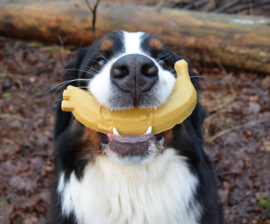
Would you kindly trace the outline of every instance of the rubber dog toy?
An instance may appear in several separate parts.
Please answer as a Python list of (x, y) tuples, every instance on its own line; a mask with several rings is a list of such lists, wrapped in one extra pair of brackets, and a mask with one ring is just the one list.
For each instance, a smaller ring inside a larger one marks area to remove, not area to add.
[(184, 121), (192, 112), (196, 106), (197, 98), (197, 94), (188, 74), (188, 66), (186, 61), (182, 60), (175, 63), (175, 69), (177, 74), (177, 78), (174, 89), (166, 102), (155, 110), (154, 108), (145, 108), (133, 107), (135, 108), (112, 111), (100, 105), (93, 95), (86, 91), (73, 86), (68, 86), (66, 90), (63, 91), (62, 111), (72, 112), (76, 119), (87, 127), (88, 127), (104, 134), (115, 132), (123, 136), (134, 136), (143, 135), (146, 133), (152, 132), (152, 134), (157, 134), (167, 130)]

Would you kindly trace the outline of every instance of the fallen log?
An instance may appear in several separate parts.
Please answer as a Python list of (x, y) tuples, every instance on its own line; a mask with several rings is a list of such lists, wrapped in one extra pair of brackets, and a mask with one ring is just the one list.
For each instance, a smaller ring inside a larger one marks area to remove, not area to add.
[[(151, 32), (161, 38), (176, 50), (180, 54), (188, 58), (192, 61), (197, 61), (207, 63), (219, 63), (225, 66), (232, 66), (244, 70), (250, 70), (270, 74), (270, 19), (261, 17), (257, 17), (208, 13), (169, 9), (159, 9), (152, 7), (128, 5), (121, 5), (106, 3), (100, 3), (97, 12), (96, 36), (99, 37), (109, 32), (117, 30), (140, 31)], [(74, 44), (80, 46), (90, 45), (92, 38), (92, 16), (84, 1), (71, 2), (42, 0), (37, 2), (21, 0), (14, 3), (0, 3), (0, 35), (10, 36), (25, 39), (34, 39), (59, 43), (59, 37), (66, 38), (65, 44)]]

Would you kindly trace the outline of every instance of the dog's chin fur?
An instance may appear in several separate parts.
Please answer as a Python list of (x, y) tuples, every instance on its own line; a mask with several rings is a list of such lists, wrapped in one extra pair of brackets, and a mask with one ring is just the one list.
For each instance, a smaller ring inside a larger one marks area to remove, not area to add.
[[(222, 215), (218, 200), (215, 178), (209, 160), (203, 149), (204, 142), (201, 127), (207, 113), (198, 101), (195, 109), (185, 121), (171, 129), (157, 135), (147, 134), (136, 139), (132, 137), (130, 141), (111, 133), (104, 135), (86, 127), (76, 120), (71, 113), (63, 112), (60, 103), (58, 103), (54, 133), (56, 151), (55, 156), (55, 182), (52, 194), (51, 213), (51, 224), (162, 224), (166, 223), (175, 224), (213, 224), (222, 223)], [(118, 31), (104, 36), (89, 48), (84, 48), (79, 51), (74, 61), (67, 66), (68, 71), (64, 77), (65, 84), (64, 89), (69, 85), (77, 86), (91, 92), (100, 104), (110, 109), (124, 109), (133, 107), (135, 103), (130, 93), (121, 90), (110, 80), (110, 70), (114, 62), (127, 54), (139, 54), (152, 60), (158, 70), (157, 82), (149, 89), (142, 93), (136, 103), (140, 107), (156, 107), (165, 103), (172, 92), (176, 78), (174, 67), (175, 62), (181, 59), (186, 59), (173, 53), (161, 40), (151, 34), (143, 33), (130, 33)], [(199, 87), (197, 75), (192, 71), (192, 67), (188, 61), (191, 80), (197, 91)], [(100, 67), (96, 66), (96, 62), (101, 58), (105, 58)], [(132, 143), (136, 140), (132, 146), (127, 147), (123, 144)], [(141, 139), (140, 143), (137, 139)]]

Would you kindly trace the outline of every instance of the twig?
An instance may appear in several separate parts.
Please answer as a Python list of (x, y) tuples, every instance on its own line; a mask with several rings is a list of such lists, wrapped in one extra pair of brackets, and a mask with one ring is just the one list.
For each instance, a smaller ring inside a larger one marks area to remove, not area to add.
[[(246, 4), (248, 5), (244, 5), (244, 6), (233, 9), (227, 11), (227, 13), (235, 13), (246, 9), (250, 9), (250, 4)], [(261, 6), (265, 4), (269, 4), (270, 2), (270, 0), (264, 0), (266, 1), (256, 2), (258, 3), (253, 3), (252, 6), (254, 8)]]
[(22, 90), (24, 90), (24, 87), (21, 81), (22, 80), (27, 80), (27, 77), (26, 77), (22, 75), (13, 74), (9, 73), (0, 73), (0, 78), (9, 78), (14, 79), (14, 82), (18, 84), (19, 88)]
[(221, 6), (223, 4), (224, 0), (215, 0), (215, 2), (216, 8)]
[(67, 63), (65, 59), (64, 52), (64, 44), (67, 39), (68, 39), (68, 34), (63, 40), (62, 38), (59, 34), (58, 37), (60, 43), (61, 51), (61, 53), (62, 61), (65, 66)]
[(160, 0), (158, 4), (157, 3), (156, 7), (159, 8), (165, 7), (164, 6), (166, 3), (168, 4), (172, 4), (171, 3), (170, 1), (169, 3), (165, 0)]
[(231, 106), (235, 103), (234, 100), (235, 99), (231, 100), (229, 100), (231, 101), (220, 106), (218, 106), (218, 111), (212, 114), (205, 119), (205, 121), (209, 121), (215, 116), (218, 114), (220, 114), (221, 110), (227, 107)]
[(187, 5), (182, 8), (186, 9), (192, 9), (194, 6), (195, 0), (190, 0), (190, 1)]
[[(231, 92), (234, 97), (233, 98), (237, 97), (236, 96), (236, 93), (233, 86), (231, 82), (228, 82), (229, 87)], [(226, 75), (227, 77), (228, 75), (228, 74), (223, 65), (222, 65), (217, 59), (216, 62), (219, 67)]]
[(85, 0), (86, 3), (89, 9), (92, 13), (92, 34), (93, 32), (92, 39), (93, 43), (95, 40), (95, 30), (96, 18), (97, 8), (100, 1), (101, 0), (96, 0), (96, 2), (94, 6), (94, 8), (92, 8), (89, 2), (87, 1), (89, 0)]
[(209, 2), (211, 0), (198, 0), (200, 1), (196, 1), (194, 4), (194, 6), (197, 7), (195, 8), (200, 7), (205, 4)]
[(250, 15), (253, 15), (253, 5), (251, 0), (249, 0), (249, 7)]
[(3, 141), (7, 143), (13, 144), (17, 144), (15, 142), (11, 140), (6, 138), (2, 138)]
[(216, 0), (210, 0), (202, 9), (203, 11), (207, 11), (208, 12), (213, 10), (216, 6)]
[(26, 79), (26, 77), (22, 75), (13, 74), (9, 73), (0, 73), (0, 78), (9, 78), (22, 79)]
[(270, 122), (270, 117), (268, 118), (261, 119), (253, 121), (252, 121), (242, 124), (238, 125), (228, 129), (222, 131), (213, 136), (210, 137), (205, 140), (208, 144), (209, 143), (220, 137), (233, 131), (236, 130), (240, 129), (248, 125), (250, 125), (266, 122)]
[(26, 118), (25, 118), (17, 115), (5, 113), (0, 113), (0, 119), (6, 119), (7, 117), (7, 119), (11, 118), (14, 119), (15, 118), (23, 121), (27, 120), (26, 121), (30, 119)]
[[(220, 112), (223, 108), (228, 107), (232, 105), (233, 105), (237, 95), (234, 88), (232, 84), (229, 79), (229, 82), (228, 83), (231, 93), (232, 97), (230, 101), (225, 103), (221, 105), (218, 105), (218, 110), (220, 110), (214, 113), (210, 116), (206, 118), (206, 121), (209, 121)], [(227, 71), (225, 69), (223, 65), (217, 60), (215, 61), (219, 67), (225, 74), (227, 76), (229, 75)]]
[(89, 0), (85, 0), (86, 3), (90, 11), (93, 13), (93, 9), (88, 1)]
[(235, 5), (240, 1), (238, 0), (234, 0), (232, 1), (231, 1), (223, 6), (220, 7), (214, 10), (214, 12), (223, 12), (228, 9)]

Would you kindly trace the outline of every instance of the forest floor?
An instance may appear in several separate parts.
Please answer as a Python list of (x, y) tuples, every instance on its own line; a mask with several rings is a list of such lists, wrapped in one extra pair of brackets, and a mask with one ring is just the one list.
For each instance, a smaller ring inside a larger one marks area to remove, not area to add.
[[(64, 68), (74, 56), (74, 48), (68, 47), (62, 48), (56, 45), (45, 45), (35, 42), (28, 42), (0, 37), (0, 223), (6, 224), (10, 223), (15, 224), (48, 223), (48, 210), (50, 202), (50, 191), (53, 180), (53, 156), (54, 152), (52, 135), (54, 122), (54, 116), (58, 95), (57, 90), (62, 77), (65, 72)], [(225, 224), (270, 224), (270, 96), (270, 76), (231, 70), (226, 71), (220, 63), (215, 67), (209, 68), (198, 65), (202, 87), (200, 99), (209, 114), (203, 126), (205, 137), (205, 149), (213, 164), (219, 187), (219, 194), (223, 205)], [(130, 0), (129, 3), (135, 4), (153, 5), (162, 4), (166, 6), (177, 8), (187, 8), (200, 11), (213, 11), (226, 5), (228, 1), (219, 1), (215, 8), (208, 8), (213, 0), (205, 1), (200, 0), (192, 2), (205, 2), (201, 7), (190, 6), (187, 1)], [(269, 5), (259, 8), (254, 5), (264, 1), (249, 1), (241, 0), (242, 4), (229, 9), (235, 13), (261, 15), (269, 16), (270, 12)], [(123, 0), (112, 0), (119, 3)], [(244, 9), (237, 11), (237, 7)]]

